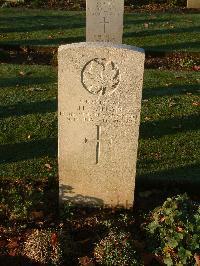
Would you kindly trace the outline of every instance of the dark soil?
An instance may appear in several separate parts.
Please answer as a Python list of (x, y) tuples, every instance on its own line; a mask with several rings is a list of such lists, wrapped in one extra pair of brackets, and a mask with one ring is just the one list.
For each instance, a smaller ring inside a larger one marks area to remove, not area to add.
[[(31, 47), (10, 46), (0, 47), (0, 63), (23, 64), (34, 65), (32, 64), (45, 65), (52, 65), (57, 66), (57, 48)], [(146, 51), (146, 55), (145, 66), (146, 69), (178, 70), (199, 71), (200, 61), (200, 53), (174, 53), (156, 52)]]
[[(184, 13), (197, 13), (200, 11), (197, 9), (190, 9), (186, 8), (187, 2), (186, 0), (180, 0), (176, 2), (172, 0), (155, 1), (144, 0), (142, 1), (125, 1), (125, 11), (126, 13), (133, 12), (150, 12), (154, 13), (159, 12)], [(64, 10), (73, 10), (82, 11), (86, 9), (86, 1), (80, 0), (71, 0), (67, 1), (57, 0), (45, 0), (47, 1), (37, 0), (32, 1), (28, 0), (22, 1), (15, 2), (11, 0), (10, 1), (0, 0), (0, 6), (7, 7), (14, 7), (37, 8)]]
[[(32, 184), (33, 190), (35, 186), (39, 189), (46, 191), (44, 195), (47, 199), (44, 203), (43, 208), (38, 209), (31, 211), (29, 220), (11, 220), (5, 217), (0, 219), (0, 265), (5, 266), (27, 266), (34, 265), (43, 266), (34, 262), (25, 257), (21, 256), (21, 250), (23, 245), (27, 238), (31, 233), (33, 229), (43, 229), (50, 228), (56, 232), (56, 228), (61, 228), (65, 231), (69, 231), (75, 248), (72, 252), (71, 258), (67, 258), (63, 266), (73, 266), (77, 265), (88, 266), (92, 266), (99, 265), (92, 259), (95, 245), (101, 239), (106, 236), (108, 228), (101, 222), (111, 221), (114, 227), (128, 230), (138, 247), (138, 252), (143, 256), (149, 256), (149, 262), (145, 266), (162, 265), (150, 254), (145, 253), (145, 241), (141, 227), (144, 222), (144, 214), (147, 213), (163, 203), (167, 198), (188, 191), (185, 187), (181, 189), (176, 189), (173, 187), (164, 187), (161, 189), (150, 188), (149, 190), (136, 190), (134, 208), (130, 210), (116, 209), (102, 209), (74, 208), (68, 211), (68, 216), (60, 211), (60, 219), (58, 213), (58, 202), (51, 205), (54, 199), (58, 197), (58, 191), (54, 188), (58, 186), (58, 181), (54, 182), (47, 182), (45, 188), (45, 183)], [(15, 182), (9, 182), (2, 183), (2, 187), (8, 190), (13, 186), (18, 184), (22, 190), (27, 189), (27, 185), (20, 181), (19, 184)], [(197, 191), (189, 189), (188, 194), (192, 200), (200, 203), (200, 195)], [(126, 223), (119, 219), (122, 214), (127, 215), (128, 219)], [(51, 191), (50, 195), (47, 191)]]

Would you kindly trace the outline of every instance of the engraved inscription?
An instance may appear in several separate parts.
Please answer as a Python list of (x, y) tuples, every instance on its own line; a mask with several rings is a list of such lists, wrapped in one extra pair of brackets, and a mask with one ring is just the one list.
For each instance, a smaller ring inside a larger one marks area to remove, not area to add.
[(118, 67), (113, 61), (109, 61), (104, 58), (95, 58), (86, 63), (82, 70), (81, 75), (81, 81), (84, 88), (90, 93), (96, 95), (94, 94), (99, 94), (103, 95), (105, 94), (110, 95), (115, 92), (120, 82), (120, 72)]

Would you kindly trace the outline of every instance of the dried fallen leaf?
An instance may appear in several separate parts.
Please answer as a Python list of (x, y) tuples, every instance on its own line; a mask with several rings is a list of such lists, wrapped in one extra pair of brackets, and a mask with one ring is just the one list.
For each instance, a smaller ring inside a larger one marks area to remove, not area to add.
[(16, 241), (15, 237), (13, 240), (12, 238), (8, 244), (7, 243), (7, 248), (10, 249), (14, 249), (19, 247), (19, 243), (17, 239)]
[(55, 247), (56, 246), (58, 242), (58, 238), (57, 233), (55, 233), (55, 232), (51, 234), (51, 245)]
[(25, 73), (22, 71), (20, 71), (19, 74), (21, 76), (25, 76)]
[(94, 266), (95, 265), (92, 260), (92, 259), (87, 256), (79, 258), (79, 262), (81, 266)]
[(144, 23), (144, 27), (147, 28), (149, 28), (149, 24), (148, 23)]
[(200, 254), (195, 253), (194, 257), (196, 262), (196, 266), (200, 266)]
[(9, 251), (8, 255), (12, 257), (15, 257), (17, 254), (18, 249), (16, 248), (17, 249), (13, 249)]
[(31, 214), (32, 219), (36, 220), (34, 219), (40, 219), (44, 217), (44, 215), (43, 211), (32, 211)]
[(200, 102), (193, 102), (192, 105), (195, 106), (200, 106)]
[(198, 71), (200, 71), (200, 66), (196, 66), (196, 64), (193, 68), (193, 70)]
[(165, 216), (161, 217), (160, 221), (161, 223), (165, 221), (165, 217), (163, 217)]
[(45, 163), (45, 167), (49, 170), (53, 169), (52, 168), (51, 165), (47, 163), (46, 165)]
[(183, 228), (178, 226), (176, 229), (177, 232), (183, 232), (185, 230)]

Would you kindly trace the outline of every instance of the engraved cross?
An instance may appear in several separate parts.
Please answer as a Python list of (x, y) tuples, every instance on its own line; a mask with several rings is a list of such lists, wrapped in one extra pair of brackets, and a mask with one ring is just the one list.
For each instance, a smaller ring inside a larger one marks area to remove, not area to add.
[(110, 22), (106, 21), (106, 17), (103, 17), (104, 21), (99, 23), (103, 24), (102, 23), (104, 24), (104, 33), (106, 33), (106, 24), (110, 24), (108, 23)]
[(96, 163), (97, 165), (99, 161), (100, 151), (100, 126), (99, 125), (95, 126), (97, 127), (97, 136), (96, 151)]

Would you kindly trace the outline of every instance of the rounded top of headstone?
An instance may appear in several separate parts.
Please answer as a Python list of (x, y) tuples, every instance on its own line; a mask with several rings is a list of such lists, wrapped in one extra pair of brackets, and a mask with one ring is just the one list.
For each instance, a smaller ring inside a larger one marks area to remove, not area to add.
[(120, 49), (132, 51), (142, 53), (144, 54), (145, 53), (144, 49), (137, 47), (124, 44), (115, 44), (107, 42), (82, 42), (78, 43), (75, 43), (58, 46), (60, 47), (58, 49), (60, 53), (62, 50), (74, 48), (85, 48), (83, 47), (92, 48), (109, 48)]

